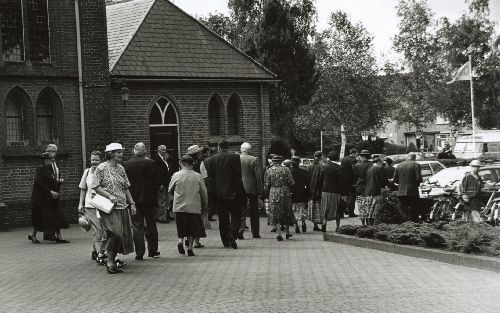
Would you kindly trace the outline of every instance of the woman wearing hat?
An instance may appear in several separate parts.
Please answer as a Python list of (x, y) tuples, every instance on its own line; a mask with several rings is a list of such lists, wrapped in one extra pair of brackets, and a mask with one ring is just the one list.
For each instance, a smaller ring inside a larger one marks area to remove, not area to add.
[(107, 214), (103, 212), (99, 212), (103, 229), (107, 233), (106, 251), (108, 255), (106, 265), (108, 273), (113, 274), (122, 272), (117, 266), (116, 256), (118, 252), (125, 255), (134, 251), (129, 212), (129, 207), (132, 215), (136, 214), (136, 207), (129, 190), (130, 184), (124, 168), (121, 164), (123, 156), (123, 148), (121, 144), (117, 143), (112, 143), (107, 146), (105, 151), (107, 161), (99, 165), (95, 170), (92, 183), (92, 188), (100, 195), (107, 198), (115, 204), (111, 212)]
[(92, 231), (92, 255), (91, 259), (96, 261), (98, 264), (105, 265), (105, 258), (104, 251), (105, 253), (106, 236), (97, 213), (97, 209), (90, 205), (93, 195), (92, 183), (94, 174), (97, 167), (102, 162), (102, 154), (98, 151), (92, 152), (90, 157), (91, 167), (85, 170), (79, 185), (80, 191), (80, 200), (78, 210), (79, 214), (84, 214), (89, 220)]
[(38, 231), (51, 234), (55, 234), (55, 243), (69, 243), (69, 241), (63, 239), (60, 230), (69, 226), (65, 221), (63, 212), (59, 205), (59, 194), (60, 182), (57, 178), (57, 174), (54, 172), (53, 159), (51, 152), (47, 151), (41, 155), (44, 164), (36, 168), (32, 196), (32, 217), (33, 229), (32, 233), (27, 236), (29, 240), (36, 244), (40, 243), (36, 237)]
[(464, 202), (465, 220), (470, 221), (479, 222), (483, 220), (480, 217), (479, 212), (481, 208), (481, 197), (483, 182), (481, 178), (478, 173), (482, 163), (478, 160), (473, 160), (470, 164), (471, 170), (465, 175), (459, 188), (459, 192)]
[(178, 250), (180, 254), (185, 254), (183, 243), (184, 238), (188, 238), (188, 248), (187, 252), (188, 256), (194, 256), (193, 249), (193, 244), (194, 238), (198, 238), (207, 237), (204, 229), (201, 216), (202, 209), (206, 210), (208, 203), (208, 197), (206, 187), (202, 175), (193, 170), (194, 159), (190, 155), (185, 155), (180, 159), (181, 170), (175, 173), (172, 177), (168, 190), (174, 197), (173, 204), (173, 210), (176, 215), (175, 219), (177, 227), (177, 232), (179, 240), (178, 245)]
[(283, 166), (279, 166), (283, 161), (283, 156), (275, 155), (272, 160), (272, 161), (275, 166), (271, 167), (266, 171), (264, 181), (264, 189), (269, 198), (270, 211), (272, 212), (272, 224), (275, 225), (278, 235), (277, 237), (278, 241), (283, 241), (283, 237), (281, 235), (281, 225), (286, 226), (286, 239), (292, 238), (292, 234), (290, 233), (289, 226), (294, 224), (295, 218), (291, 206), (291, 190), (294, 184), (293, 178), (289, 168)]

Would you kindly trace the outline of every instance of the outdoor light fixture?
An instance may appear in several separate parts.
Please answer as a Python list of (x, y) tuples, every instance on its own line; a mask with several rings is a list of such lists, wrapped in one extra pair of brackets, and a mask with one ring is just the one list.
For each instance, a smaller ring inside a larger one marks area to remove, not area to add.
[(368, 131), (363, 131), (362, 130), (361, 135), (363, 141), (368, 141), (370, 134)]
[(376, 141), (377, 138), (377, 134), (375, 133), (371, 133), (370, 136), (371, 141)]
[(129, 89), (125, 83), (124, 82), (121, 88), (121, 96), (123, 103), (124, 107), (126, 105), (129, 99)]

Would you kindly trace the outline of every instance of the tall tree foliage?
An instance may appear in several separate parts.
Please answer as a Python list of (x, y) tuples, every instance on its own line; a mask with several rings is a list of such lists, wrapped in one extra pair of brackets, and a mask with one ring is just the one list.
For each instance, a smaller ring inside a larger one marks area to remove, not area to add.
[(320, 75), (319, 86), (310, 105), (301, 109), (300, 114), (295, 119), (299, 127), (297, 135), (301, 136), (303, 140), (318, 142), (320, 130), (339, 130), (342, 123), (345, 127), (347, 134), (359, 136), (359, 132), (365, 130), (373, 130), (379, 128), (387, 117), (391, 108), (386, 99), (385, 79), (380, 77), (373, 51), (373, 36), (359, 23), (352, 23), (344, 12), (339, 11), (331, 14), (328, 28), (319, 34), (316, 39), (316, 50)]
[(231, 11), (231, 24), (222, 16), (210, 16), (204, 21), (210, 27), (226, 38), (243, 51), (277, 74), (278, 84), (272, 90), (270, 96), (271, 107), (270, 109), (272, 130), (273, 134), (287, 139), (295, 146), (303, 146), (298, 141), (293, 131), (295, 127), (293, 118), (299, 107), (309, 104), (317, 84), (316, 59), (311, 44), (311, 39), (314, 35), (316, 12), (313, 0), (229, 0), (229, 7)]

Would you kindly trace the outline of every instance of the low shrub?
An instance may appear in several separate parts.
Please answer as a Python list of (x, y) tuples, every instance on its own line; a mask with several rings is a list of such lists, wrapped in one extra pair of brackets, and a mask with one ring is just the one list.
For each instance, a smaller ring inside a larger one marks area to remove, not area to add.
[(422, 233), (421, 236), (422, 242), (424, 247), (431, 248), (436, 248), (440, 249), (446, 246), (446, 241), (445, 239), (440, 233), (436, 232), (429, 232), (427, 233)]
[(364, 226), (360, 225), (341, 225), (343, 226), (339, 227), (338, 233), (341, 234), (347, 235), (354, 236), (357, 234), (357, 230), (362, 227)]
[(382, 198), (380, 206), (378, 210), (374, 214), (374, 224), (378, 225), (383, 223), (392, 224), (398, 224), (402, 223), (407, 220), (406, 215), (401, 210), (399, 204), (399, 200), (396, 192), (388, 191), (384, 191), (382, 194)]
[(372, 226), (364, 226), (359, 228), (358, 227), (356, 235), (361, 238), (374, 238), (375, 230), (376, 229)]

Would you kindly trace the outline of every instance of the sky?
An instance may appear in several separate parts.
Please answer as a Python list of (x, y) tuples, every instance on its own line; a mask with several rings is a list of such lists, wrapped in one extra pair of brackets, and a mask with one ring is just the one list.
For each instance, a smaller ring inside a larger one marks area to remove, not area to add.
[[(338, 10), (346, 11), (354, 21), (360, 21), (365, 27), (374, 37), (374, 48), (376, 55), (379, 60), (385, 55), (390, 55), (392, 40), (397, 31), (398, 21), (395, 8), (398, 0), (315, 0), (318, 14), (317, 28), (320, 30), (326, 28), (328, 24), (328, 18), (331, 12)], [(212, 12), (216, 12), (228, 14), (227, 0), (171, 0), (184, 10), (192, 15), (199, 16), (207, 15)], [(428, 3), (436, 18), (444, 16), (448, 17), (452, 21), (458, 18), (467, 8), (466, 0), (428, 0)], [(498, 22), (500, 21), (500, 0), (490, 0), (490, 5), (492, 13), (492, 18)], [(496, 29), (500, 29), (499, 24)]]

